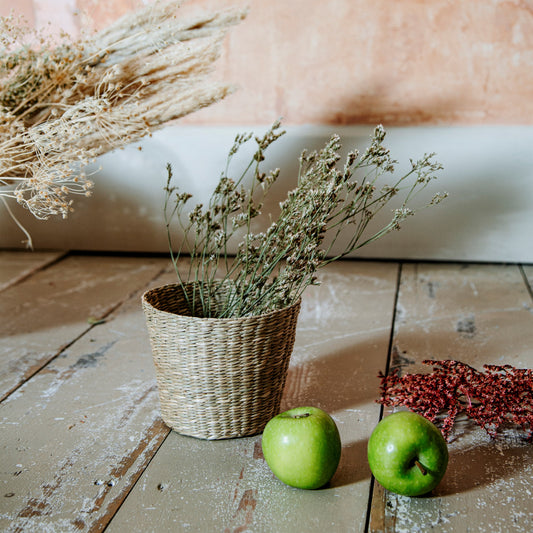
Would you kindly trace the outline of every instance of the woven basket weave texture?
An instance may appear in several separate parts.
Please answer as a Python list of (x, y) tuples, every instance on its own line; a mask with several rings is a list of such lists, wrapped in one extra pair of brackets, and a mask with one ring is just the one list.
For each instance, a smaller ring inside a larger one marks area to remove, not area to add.
[[(162, 418), (167, 425), (181, 434), (207, 439), (219, 439), (254, 435), (261, 432), (268, 421), (278, 413), (291, 354), (293, 349), (300, 302), (286, 308), (263, 315), (239, 318), (201, 318), (191, 316), (183, 290), (179, 284), (173, 284), (153, 289), (145, 293), (142, 298), (156, 371)], [(186, 288), (190, 295), (191, 284)]]

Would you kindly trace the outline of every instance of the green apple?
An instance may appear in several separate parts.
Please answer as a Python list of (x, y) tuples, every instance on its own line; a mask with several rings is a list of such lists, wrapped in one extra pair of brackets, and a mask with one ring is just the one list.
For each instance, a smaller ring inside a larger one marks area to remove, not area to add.
[(368, 442), (368, 463), (375, 478), (384, 488), (398, 494), (410, 496), (418, 496), (428, 493), (436, 487), (444, 476), (448, 462), (448, 450), (447, 445), (439, 429), (432, 423), (421, 415), (408, 411), (400, 411), (385, 417), (375, 428)]
[(338, 466), (341, 454), (341, 442), (337, 426), (329, 414), (316, 407), (298, 407), (277, 415), (269, 421), (265, 427), (262, 438), (262, 448), (264, 457), (269, 467), (276, 477), (288, 485), (303, 489), (316, 489), (325, 485), (333, 476)]

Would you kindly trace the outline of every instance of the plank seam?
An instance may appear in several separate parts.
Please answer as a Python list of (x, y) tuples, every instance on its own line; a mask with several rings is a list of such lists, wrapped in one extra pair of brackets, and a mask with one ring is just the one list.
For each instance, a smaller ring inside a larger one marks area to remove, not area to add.
[(43, 263), (31, 269), (15, 278), (4, 285), (0, 285), (0, 292), (17, 285), (34, 275), (41, 271), (43, 271), (65, 259), (69, 256), (70, 252), (68, 250), (63, 252), (58, 252), (58, 255)]
[(518, 266), (520, 271), (527, 290), (529, 294), (531, 299), (533, 300), (533, 289), (526, 274), (524, 269), (524, 265), (520, 264)]
[[(104, 515), (101, 520), (102, 529), (98, 529), (101, 533), (105, 532), (122, 506), (126, 501), (131, 493), (135, 488), (153, 460), (167, 439), (171, 432), (171, 429), (167, 427), (166, 433), (159, 444), (154, 450), (152, 455), (138, 471), (138, 474), (128, 490), (124, 492), (123, 498), (113, 511), (112, 515), (108, 517), (109, 516)], [(107, 519), (105, 524), (102, 522)]]
[[(58, 349), (58, 351), (30, 374), (27, 375), (17, 384), (0, 397), (0, 404), (8, 398), (15, 392), (59, 357), (69, 348), (90, 332), (90, 331), (99, 324), (97, 323), (90, 325), (76, 337)], [(115, 312), (138, 294), (142, 294), (154, 281), (168, 270), (168, 267), (163, 267), (140, 289), (136, 289), (132, 291), (109, 308), (101, 317), (101, 319), (105, 319)], [(68, 252), (63, 258), (71, 254)]]
[[(385, 371), (385, 375), (388, 375), (391, 365), (392, 353), (396, 323), (396, 318), (400, 289), (403, 265), (403, 262), (399, 262), (396, 281), (396, 288), (393, 306), (393, 310), (387, 355)], [(372, 510), (375, 485), (376, 482), (374, 476), (371, 476), (369, 494), (365, 524), (365, 533), (369, 533), (370, 531)], [(383, 418), (384, 406), (381, 404), (378, 422)]]

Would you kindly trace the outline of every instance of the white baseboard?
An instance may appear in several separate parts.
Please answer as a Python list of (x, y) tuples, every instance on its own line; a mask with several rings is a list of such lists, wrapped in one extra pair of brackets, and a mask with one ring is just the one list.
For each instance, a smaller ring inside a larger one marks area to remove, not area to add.
[[(447, 190), (449, 198), (438, 207), (424, 210), (408, 220), (400, 232), (395, 232), (359, 251), (357, 257), (473, 261), (533, 262), (533, 126), (506, 126), (458, 127), (437, 126), (431, 127), (388, 128), (387, 144), (402, 168), (409, 168), (409, 157), (418, 158), (427, 152), (437, 152), (436, 159), (445, 166), (430, 192)], [(15, 214), (31, 233), (36, 248), (113, 251), (166, 252), (167, 244), (162, 215), (167, 161), (172, 164), (177, 183), (185, 190), (194, 194), (197, 201), (205, 201), (225, 164), (226, 155), (236, 133), (251, 131), (262, 134), (268, 126), (218, 127), (175, 126), (158, 132), (142, 142), (142, 152), (136, 145), (102, 157), (99, 162), (103, 169), (93, 176), (95, 186), (93, 198), (76, 198), (74, 213), (66, 220), (37, 221), (23, 209), (15, 208)], [(282, 172), (267, 209), (275, 206), (295, 184), (299, 155), (302, 149), (319, 149), (333, 133), (339, 133), (346, 149), (367, 147), (373, 127), (292, 126), (286, 128), (289, 132), (267, 152), (266, 168), (280, 167)], [(22, 248), (23, 235), (0, 204), (0, 248)]]

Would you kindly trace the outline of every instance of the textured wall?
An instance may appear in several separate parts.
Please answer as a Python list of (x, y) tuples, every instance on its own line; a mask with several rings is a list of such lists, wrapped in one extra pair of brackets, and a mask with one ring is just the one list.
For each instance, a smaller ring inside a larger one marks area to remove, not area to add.
[[(250, 5), (249, 17), (227, 37), (217, 74), (240, 85), (241, 89), (225, 101), (182, 120), (183, 124), (247, 124), (268, 123), (282, 115), (286, 124), (372, 124), (381, 122), (387, 125), (450, 124), (533, 124), (533, 3), (529, 0), (404, 0), (400, 2), (389, 0), (248, 0), (194, 0), (181, 7), (183, 13), (197, 9), (214, 9), (224, 5)], [(76, 34), (81, 26), (101, 27), (141, 2), (133, 0), (18, 0), (14, 7), (38, 27), (52, 21), (52, 29), (59, 27)], [(0, 0), (0, 14), (8, 14), (14, 0)]]
[[(194, 114), (144, 140), (142, 153), (134, 146), (101, 157), (102, 170), (94, 175), (95, 189), (92, 199), (75, 199), (75, 211), (66, 221), (55, 219), (40, 223), (19, 206), (14, 206), (17, 217), (31, 231), (36, 248), (73, 248), (95, 250), (167, 251), (161, 211), (166, 161), (171, 162), (183, 190), (192, 191), (200, 202), (213, 187), (236, 132), (251, 131), (261, 132), (280, 115), (289, 134), (269, 156), (268, 167), (282, 167), (282, 179), (270, 199), (274, 207), (295, 183), (297, 158), (302, 148), (319, 148), (333, 132), (340, 134), (345, 146), (364, 148), (375, 123), (383, 123), (389, 132), (388, 143), (395, 158), (404, 164), (426, 152), (436, 152), (444, 170), (432, 191), (445, 190), (451, 195), (442, 206), (419, 213), (401, 232), (391, 234), (357, 253), (368, 257), (533, 262), (532, 207), (533, 189), (533, 0), (192, 0), (180, 8), (181, 14), (238, 4), (251, 6), (248, 18), (229, 33), (215, 76), (240, 84), (240, 90), (222, 102)], [(8, 14), (11, 4), (39, 28), (51, 20), (51, 32), (60, 28), (77, 35), (81, 28), (96, 29), (141, 4), (141, 0), (0, 0), (0, 14)], [(6, 211), (0, 208), (0, 247), (21, 247), (23, 236)]]

